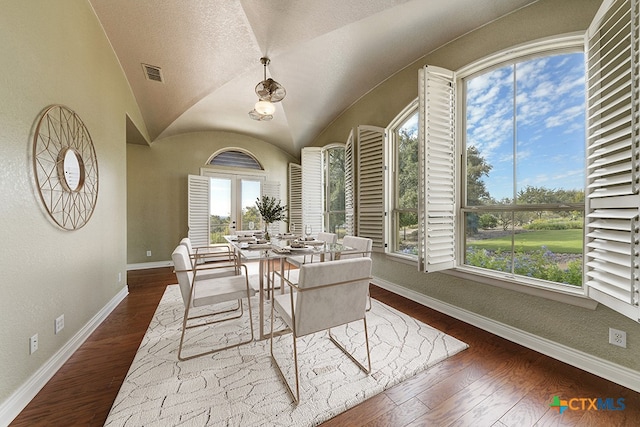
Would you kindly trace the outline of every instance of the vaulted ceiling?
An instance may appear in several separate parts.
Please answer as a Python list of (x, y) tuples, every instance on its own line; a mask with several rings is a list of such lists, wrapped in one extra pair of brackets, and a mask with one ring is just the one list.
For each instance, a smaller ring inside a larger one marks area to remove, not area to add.
[[(215, 130), (237, 132), (264, 140), (295, 156), (347, 108), (373, 88), (406, 66), (438, 47), (480, 26), (535, 1), (532, 0), (134, 0), (89, 0), (104, 28), (129, 82), (152, 140), (182, 133)], [(271, 58), (266, 74), (286, 87), (287, 97), (278, 104), (272, 121), (253, 121), (248, 114), (257, 100), (254, 88), (263, 78), (263, 67), (259, 59), (264, 56)], [(163, 82), (148, 79), (143, 64), (159, 68)]]

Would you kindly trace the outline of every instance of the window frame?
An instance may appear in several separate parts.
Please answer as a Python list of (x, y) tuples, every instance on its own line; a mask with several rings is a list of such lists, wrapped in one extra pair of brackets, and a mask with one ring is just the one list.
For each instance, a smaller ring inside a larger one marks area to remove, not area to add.
[[(387, 162), (389, 166), (387, 169), (387, 194), (386, 198), (387, 204), (386, 211), (390, 213), (386, 231), (387, 235), (385, 240), (390, 243), (386, 249), (387, 255), (398, 258), (407, 262), (417, 264), (418, 260), (418, 255), (408, 254), (397, 251), (398, 241), (397, 229), (399, 230), (398, 217), (399, 213), (408, 211), (398, 207), (399, 168), (398, 163), (398, 131), (406, 121), (414, 115), (419, 113), (419, 99), (415, 98), (412, 102), (407, 105), (390, 123), (386, 129), (387, 139), (385, 143)], [(418, 214), (418, 207), (416, 206), (415, 213)]]
[[(479, 276), (486, 279), (509, 283), (514, 287), (530, 287), (573, 295), (586, 295), (586, 287), (584, 281), (581, 287), (546, 281), (539, 279), (529, 279), (523, 276), (506, 272), (494, 271), (464, 264), (465, 252), (466, 213), (477, 210), (488, 211), (486, 210), (499, 211), (499, 208), (491, 209), (484, 206), (468, 206), (466, 194), (467, 181), (466, 168), (466, 103), (465, 80), (514, 63), (531, 59), (566, 53), (585, 52), (585, 34), (581, 32), (542, 39), (521, 45), (493, 54), (462, 68), (455, 73), (455, 81), (457, 93), (456, 100), (457, 107), (455, 111), (457, 126), (456, 132), (457, 168), (459, 172), (457, 176), (457, 191), (458, 211), (456, 227), (456, 271), (471, 276)], [(508, 211), (530, 210), (532, 207), (512, 205)], [(586, 216), (586, 201), (571, 207), (579, 208)], [(560, 205), (551, 205), (545, 206), (535, 205), (535, 208), (545, 207), (551, 209), (559, 209)], [(585, 257), (584, 241), (583, 243), (583, 266)], [(582, 188), (586, 190), (586, 185)]]
[[(346, 187), (345, 187), (343, 196), (345, 196), (345, 209), (341, 210), (332, 210), (330, 200), (331, 196), (330, 169), (331, 166), (330, 161), (330, 152), (333, 150), (342, 150), (343, 154), (343, 160), (346, 155), (346, 148), (344, 143), (333, 143), (324, 146), (322, 150), (323, 162), (323, 183), (324, 187), (323, 208), (323, 231), (328, 232), (332, 232), (330, 228), (331, 216), (333, 214), (343, 214), (345, 218), (345, 225), (346, 223)], [(343, 162), (343, 174), (345, 174), (346, 166), (346, 162)], [(343, 183), (346, 184), (346, 179)], [(341, 241), (340, 235), (338, 234), (339, 237)]]
[(459, 204), (456, 227), (456, 264), (454, 269), (455, 273), (476, 280), (476, 276), (484, 281), (514, 289), (530, 288), (540, 290), (547, 290), (558, 293), (579, 296), (585, 296), (585, 286), (577, 287), (538, 280), (527, 279), (526, 277), (507, 273), (488, 270), (464, 264), (465, 238), (465, 213), (470, 211), (470, 207), (466, 205), (466, 137), (465, 80), (515, 62), (540, 57), (556, 54), (584, 51), (584, 33), (574, 33), (555, 37), (547, 38), (511, 48), (506, 51), (501, 51), (466, 66), (457, 71), (455, 79), (457, 92), (456, 102), (459, 107), (455, 111), (457, 124), (456, 133), (457, 167), (459, 172), (457, 176), (457, 193), (456, 198)]

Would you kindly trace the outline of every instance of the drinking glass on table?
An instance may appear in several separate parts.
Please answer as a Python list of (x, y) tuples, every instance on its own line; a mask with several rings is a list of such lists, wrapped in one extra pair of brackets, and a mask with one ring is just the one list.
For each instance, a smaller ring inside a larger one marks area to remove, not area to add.
[(310, 237), (312, 233), (312, 227), (311, 225), (307, 225), (306, 224), (305, 229), (306, 240), (310, 240)]
[(290, 223), (289, 229), (289, 233), (292, 235), (295, 235), (296, 228), (296, 224), (294, 223)]

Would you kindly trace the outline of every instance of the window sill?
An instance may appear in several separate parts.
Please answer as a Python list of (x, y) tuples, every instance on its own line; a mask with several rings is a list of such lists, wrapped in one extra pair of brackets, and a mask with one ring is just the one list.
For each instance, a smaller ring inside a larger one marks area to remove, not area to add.
[(533, 283), (529, 284), (516, 282), (506, 275), (502, 277), (491, 274), (484, 274), (474, 269), (462, 267), (442, 271), (442, 273), (469, 280), (535, 296), (593, 310), (597, 307), (598, 302), (586, 296), (583, 288), (572, 288), (561, 286), (546, 286), (542, 284)]
[[(555, 286), (551, 285), (547, 286), (539, 283), (528, 283), (516, 282), (507, 275), (485, 273), (480, 270), (463, 266), (452, 269), (440, 271), (441, 273), (484, 284), (495, 286), (502, 288), (572, 305), (593, 310), (597, 307), (598, 302), (586, 296), (583, 288), (573, 288), (566, 286)], [(410, 265), (417, 269), (418, 265), (417, 257), (395, 253), (385, 253), (386, 257), (392, 261)]]
[(398, 253), (386, 253), (386, 256), (394, 261), (414, 266), (416, 269), (418, 265), (418, 263), (417, 256), (407, 255), (402, 254)]

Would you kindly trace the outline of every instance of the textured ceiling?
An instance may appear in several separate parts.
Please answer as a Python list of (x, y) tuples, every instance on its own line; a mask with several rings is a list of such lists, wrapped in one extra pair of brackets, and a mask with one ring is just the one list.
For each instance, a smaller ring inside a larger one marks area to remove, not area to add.
[[(123, 68), (140, 108), (151, 140), (187, 132), (218, 130), (237, 132), (265, 140), (295, 156), (342, 112), (371, 89), (407, 65), (436, 48), (486, 23), (532, 2), (533, 0), (185, 0), (90, 0)], [(286, 87), (287, 95), (277, 106), (273, 121), (261, 122), (250, 119), (248, 113), (257, 99), (253, 88), (263, 78), (262, 55), (272, 59), (267, 74)], [(161, 67), (164, 82), (147, 81), (141, 63)]]

